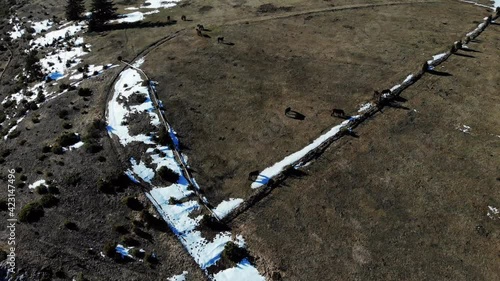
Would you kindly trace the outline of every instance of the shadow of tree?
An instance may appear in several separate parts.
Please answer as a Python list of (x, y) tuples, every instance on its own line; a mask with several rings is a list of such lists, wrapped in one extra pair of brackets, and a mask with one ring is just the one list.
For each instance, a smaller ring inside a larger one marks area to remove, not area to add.
[(120, 30), (128, 29), (143, 28), (147, 28), (162, 27), (167, 26), (174, 25), (178, 22), (175, 20), (170, 20), (172, 21), (164, 22), (133, 22), (113, 23), (105, 25), (102, 27), (93, 31), (101, 32), (105, 31)]

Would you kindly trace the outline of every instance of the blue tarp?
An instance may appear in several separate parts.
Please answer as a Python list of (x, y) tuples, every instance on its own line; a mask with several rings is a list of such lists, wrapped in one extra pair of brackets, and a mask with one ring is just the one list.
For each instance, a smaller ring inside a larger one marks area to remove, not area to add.
[(50, 74), (46, 77), (51, 79), (53, 80), (56, 80), (64, 76), (64, 75), (58, 72), (54, 72)]

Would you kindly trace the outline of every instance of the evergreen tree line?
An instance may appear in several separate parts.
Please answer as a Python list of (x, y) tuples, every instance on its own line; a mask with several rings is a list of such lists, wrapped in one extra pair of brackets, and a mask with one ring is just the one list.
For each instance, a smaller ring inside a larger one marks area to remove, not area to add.
[[(113, 1), (109, 0), (92, 0), (90, 12), (92, 12), (88, 19), (89, 21), (89, 31), (98, 31), (110, 20), (117, 18), (116, 7), (115, 9)], [(79, 20), (83, 19), (83, 15), (86, 11), (85, 4), (85, 0), (67, 0), (66, 11), (66, 18), (69, 20)]]

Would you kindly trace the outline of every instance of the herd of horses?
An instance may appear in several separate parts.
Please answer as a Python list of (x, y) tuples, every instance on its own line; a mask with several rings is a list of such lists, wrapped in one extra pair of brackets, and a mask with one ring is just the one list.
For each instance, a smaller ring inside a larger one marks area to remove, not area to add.
[[(199, 24), (198, 23), (195, 29), (197, 33), (198, 36), (203, 37), (204, 37), (203, 31), (207, 31), (209, 30), (205, 29), (203, 25)], [(224, 43), (224, 37), (220, 36), (218, 37), (217, 38), (217, 43)]]

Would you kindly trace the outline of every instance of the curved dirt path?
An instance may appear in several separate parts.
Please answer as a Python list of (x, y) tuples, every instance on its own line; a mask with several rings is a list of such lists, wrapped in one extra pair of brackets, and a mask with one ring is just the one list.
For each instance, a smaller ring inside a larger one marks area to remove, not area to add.
[(12, 50), (9, 48), (8, 47), (9, 55), (10, 53), (8, 61), (5, 66), (0, 75), (0, 82), (1, 80), (2, 79), (5, 72), (8, 67), (9, 67), (12, 60), (13, 56)]
[(329, 12), (349, 10), (378, 7), (388, 6), (407, 5), (425, 4), (432, 3), (438, 3), (443, 1), (435, 0), (423, 0), (421, 1), (417, 1), (409, 2), (405, 1), (393, 2), (382, 3), (362, 4), (357, 4), (337, 6), (333, 7), (316, 9), (306, 10), (294, 12), (280, 12), (272, 15), (260, 16), (255, 17), (248, 19), (243, 19), (231, 21), (221, 24), (221, 26), (228, 25), (234, 25), (253, 22), (259, 22), (278, 19), (293, 17), (298, 16)]

